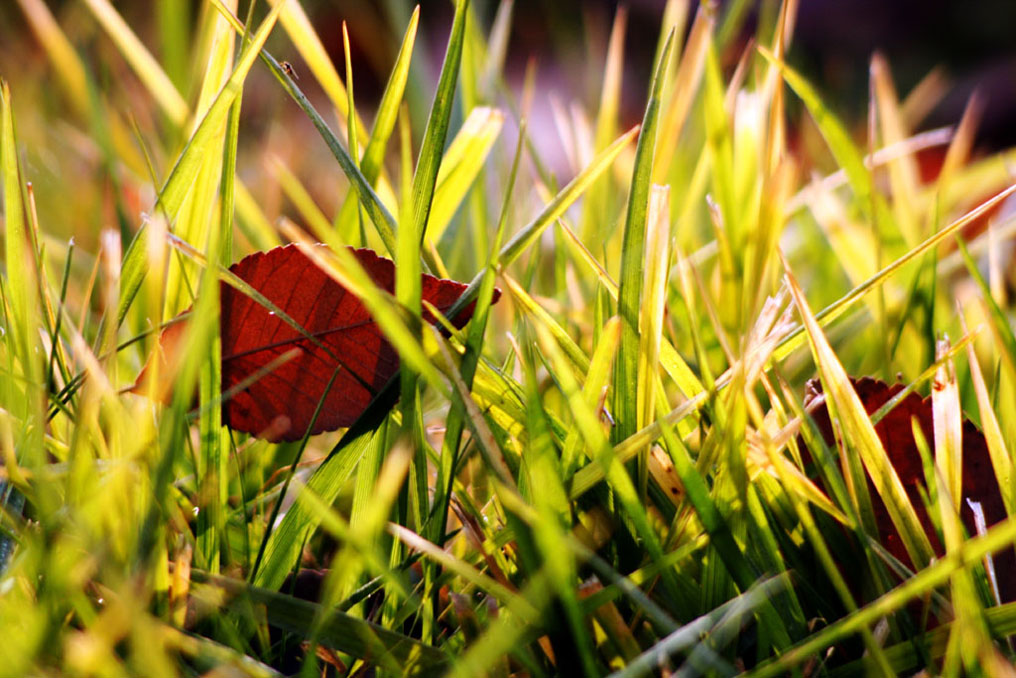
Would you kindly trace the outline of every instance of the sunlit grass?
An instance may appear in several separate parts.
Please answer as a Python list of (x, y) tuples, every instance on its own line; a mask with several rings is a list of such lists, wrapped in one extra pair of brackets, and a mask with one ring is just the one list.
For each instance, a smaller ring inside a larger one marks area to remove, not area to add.
[[(209, 0), (188, 27), (174, 19), (184, 2), (161, 0), (149, 26), (130, 26), (107, 0), (79, 3), (102, 49), (87, 51), (41, 0), (18, 0), (31, 32), (0, 43), (42, 50), (48, 86), (15, 72), (3, 73), (0, 132), (4, 230), (0, 354), (0, 675), (202, 675), (215, 669), (246, 675), (649, 675), (663, 671), (716, 675), (996, 674), (1013, 661), (1016, 601), (996, 601), (982, 565), (986, 555), (1016, 543), (1016, 521), (969, 536), (959, 520), (963, 416), (980, 424), (1007, 513), (1016, 505), (1016, 339), (1002, 241), (1012, 236), (1012, 150), (972, 160), (977, 102), (955, 127), (918, 135), (925, 102), (899, 96), (886, 61), (873, 57), (870, 121), (846, 121), (786, 59), (797, 2), (787, 1), (742, 53), (733, 42), (744, 16), (673, 0), (663, 10), (640, 126), (622, 130), (618, 110), (627, 35), (623, 9), (591, 70), (603, 85), (591, 111), (570, 102), (553, 120), (572, 169), (558, 176), (552, 150), (534, 143), (529, 117), (547, 92), (511, 89), (503, 74), (513, 7), (506, 1), (489, 14), (461, 0), (447, 34), (426, 36), (446, 46), (433, 82), (413, 57), (422, 9), (407, 13), (377, 107), (366, 106), (348, 55), (357, 42), (378, 38), (344, 31), (346, 63), (334, 65), (298, 0), (256, 6)], [(248, 253), (291, 241), (363, 301), (402, 359), (400, 373), (352, 428), (275, 445), (222, 427), (219, 279), (245, 289), (225, 268)], [(924, 441), (931, 481), (925, 497), (940, 533), (927, 535), (849, 376), (900, 379), (933, 396), (935, 438)], [(459, 277), (470, 286), (448, 317), (475, 300), (474, 318), (461, 330), (422, 323), (420, 272)], [(397, 262), (395, 290), (377, 289), (343, 245), (368, 246)], [(804, 382), (820, 377), (839, 438), (824, 442), (804, 409)], [(158, 331), (187, 307), (192, 309), (181, 358), (169, 366), (158, 360)], [(884, 502), (916, 571), (910, 573), (880, 542), (872, 502)], [(946, 148), (941, 172), (922, 182), (916, 154), (935, 145)], [(157, 55), (137, 36), (150, 30), (164, 41)], [(409, 106), (408, 90), (427, 91), (427, 107)], [(131, 391), (143, 364), (150, 379)]]

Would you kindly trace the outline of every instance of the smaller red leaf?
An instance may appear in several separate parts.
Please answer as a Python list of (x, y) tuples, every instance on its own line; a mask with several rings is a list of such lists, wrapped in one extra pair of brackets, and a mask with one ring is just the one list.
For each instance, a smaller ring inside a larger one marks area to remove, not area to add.
[[(938, 556), (942, 556), (944, 551), (919, 493), (924, 486), (924, 473), (922, 461), (913, 433), (911, 421), (916, 420), (928, 445), (934, 445), (932, 401), (911, 392), (875, 425), (875, 429)], [(974, 515), (968, 501), (979, 502), (988, 527), (1006, 519), (1007, 515), (995, 475), (984, 435), (971, 421), (964, 419), (962, 435), (963, 443), (961, 518), (969, 535), (976, 535)], [(869, 488), (881, 542), (892, 555), (908, 566), (912, 564), (885, 506), (869, 479)], [(905, 388), (902, 384), (889, 385), (876, 379), (866, 377), (850, 380), (868, 414), (872, 414)], [(1011, 547), (995, 554), (994, 561), (1002, 602), (1016, 601), (1016, 554)], [(834, 444), (833, 432), (827, 407), (823, 402), (811, 412), (828, 446)], [(808, 402), (822, 393), (820, 381), (814, 380), (808, 383)]]
[[(242, 386), (223, 406), (223, 420), (231, 429), (274, 440), (299, 440), (308, 429), (322, 395), (325, 403), (310, 433), (314, 434), (352, 425), (398, 370), (398, 357), (360, 301), (292, 244), (248, 256), (229, 269), (307, 331), (315, 342), (254, 300), (223, 282), (220, 286), (220, 331), (222, 347), (222, 392)], [(459, 282), (423, 275), (422, 298), (446, 314), (467, 288)], [(380, 289), (394, 291), (395, 263), (366, 249), (350, 250)], [(187, 325), (185, 320), (166, 328), (160, 337), (163, 355), (172, 357)], [(460, 328), (472, 315), (475, 303), (470, 303), (451, 321)], [(147, 368), (139, 376), (134, 390), (140, 392)], [(423, 319), (432, 323), (436, 321), (424, 308)], [(326, 396), (325, 389), (334, 372), (336, 378)], [(249, 382), (275, 364), (275, 369)], [(494, 301), (501, 295), (495, 288)]]

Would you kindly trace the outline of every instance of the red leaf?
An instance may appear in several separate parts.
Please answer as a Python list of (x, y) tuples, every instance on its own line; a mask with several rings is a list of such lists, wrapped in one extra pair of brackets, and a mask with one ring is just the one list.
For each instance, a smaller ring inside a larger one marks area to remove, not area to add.
[[(929, 447), (934, 445), (932, 404), (930, 397), (923, 399), (915, 393), (909, 393), (874, 427), (938, 556), (944, 552), (918, 490), (924, 487), (924, 474), (922, 462), (913, 433), (911, 422), (915, 418)], [(1007, 516), (983, 433), (969, 420), (964, 419), (962, 435), (963, 447), (961, 517), (969, 535), (976, 535), (974, 515), (968, 501), (980, 502), (987, 526), (1006, 520)], [(893, 556), (912, 567), (909, 557), (883, 503), (869, 480), (869, 488), (881, 542)], [(867, 377), (851, 381), (869, 416), (905, 388), (902, 384), (888, 385), (876, 379)], [(1016, 555), (1011, 547), (995, 554), (994, 561), (1002, 602), (1016, 601)], [(827, 408), (824, 402), (811, 412), (828, 445), (833, 445), (833, 433)], [(821, 384), (814, 380), (808, 383), (809, 397), (815, 397), (821, 393)]]
[[(296, 246), (290, 245), (248, 256), (230, 267), (231, 271), (263, 295), (320, 342), (323, 349), (254, 300), (223, 282), (220, 287), (221, 299), (220, 329), (222, 345), (222, 392), (239, 385), (294, 348), (299, 349), (298, 355), (239, 391), (223, 404), (223, 422), (232, 429), (275, 440), (298, 440), (304, 435), (332, 374), (339, 370), (310, 434), (351, 426), (400, 367), (398, 357), (360, 301), (310, 260)], [(466, 288), (462, 283), (423, 275), (421, 297), (445, 314)], [(393, 262), (366, 249), (351, 250), (363, 268), (380, 288), (393, 292), (395, 270)], [(160, 337), (163, 353), (171, 355), (187, 324), (182, 321), (167, 328)], [(457, 327), (466, 324), (475, 306), (471, 303), (454, 320)], [(423, 318), (432, 323), (435, 319), (424, 309)], [(139, 390), (144, 378), (144, 369), (134, 389)], [(495, 302), (501, 291), (495, 290)]]

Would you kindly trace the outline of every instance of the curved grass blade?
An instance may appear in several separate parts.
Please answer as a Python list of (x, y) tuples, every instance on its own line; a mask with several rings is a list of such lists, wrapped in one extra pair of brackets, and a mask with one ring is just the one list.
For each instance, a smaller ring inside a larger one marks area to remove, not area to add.
[[(787, 267), (786, 273), (790, 289), (806, 330), (816, 366), (821, 377), (823, 388), (841, 426), (844, 440), (849, 442), (848, 459), (851, 454), (859, 455), (867, 472), (881, 497), (913, 563), (920, 570), (934, 558), (932, 547), (901, 482), (856, 392), (808, 306), (803, 293)], [(878, 533), (869, 503), (864, 500), (865, 487), (862, 483), (856, 493), (864, 529), (877, 538)], [(854, 478), (855, 485), (864, 479)]]
[(354, 137), (358, 143), (366, 143), (366, 129), (354, 109), (350, 108), (346, 89), (326, 49), (302, 7), (301, 3), (291, 0), (269, 0), (272, 6), (284, 5), (279, 21), (299, 53), (337, 111), (339, 120), (345, 123), (353, 109), (356, 130)]
[(486, 107), (478, 107), (473, 109), (442, 157), (427, 228), (427, 238), (436, 244), (443, 235), (467, 192), (478, 176), (502, 128), (504, 116), (499, 109)]
[[(361, 459), (377, 446), (385, 450), (387, 427), (382, 425), (386, 420), (392, 404), (391, 395), (386, 395), (387, 388), (353, 426), (349, 428), (324, 461), (312, 474), (304, 490), (312, 492), (330, 507), (343, 488)], [(324, 516), (298, 497), (295, 503), (286, 513), (278, 527), (273, 531), (264, 548), (263, 560), (252, 581), (254, 586), (277, 591), (299, 560), (304, 543), (321, 522)]]
[[(826, 326), (842, 315), (861, 299), (908, 263), (944, 241), (968, 224), (974, 221), (993, 209), (1016, 191), (1015, 183), (942, 229), (859, 285), (835, 302), (814, 315), (820, 327)], [(806, 342), (804, 326), (800, 325), (786, 336), (773, 354), (773, 362), (780, 362)]]

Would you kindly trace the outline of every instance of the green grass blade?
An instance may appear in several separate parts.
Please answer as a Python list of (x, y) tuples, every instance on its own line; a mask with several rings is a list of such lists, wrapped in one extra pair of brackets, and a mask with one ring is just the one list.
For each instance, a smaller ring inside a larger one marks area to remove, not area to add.
[[(803, 293), (788, 270), (787, 275), (790, 289), (804, 324), (827, 399), (842, 427), (844, 439), (854, 448), (852, 452), (859, 455), (868, 474), (884, 502), (909, 556), (919, 569), (928, 564), (934, 556), (931, 545), (900, 480), (856, 392), (851, 385), (846, 373), (809, 309)], [(865, 519), (865, 513), (872, 510), (862, 502), (860, 509), (865, 528), (877, 538), (873, 515)]]
[(108, 0), (84, 0), (86, 4), (108, 34), (168, 117), (178, 128), (183, 126), (189, 114), (188, 106), (172, 82), (152, 55)]
[(478, 176), (501, 130), (504, 116), (497, 108), (477, 107), (472, 110), (463, 126), (452, 141), (442, 158), (427, 229), (427, 238), (436, 243), (441, 239), (465, 195)]
[[(396, 254), (395, 236), (396, 222), (390, 211), (383, 203), (341, 142), (304, 94), (270, 53), (262, 48), (260, 55), (285, 90), (310, 119), (349, 180), (389, 253)], [(244, 25), (222, 5), (221, 0), (211, 0), (216, 9), (222, 13), (238, 32), (243, 32)], [(276, 7), (282, 7), (287, 3), (281, 3)]]
[(621, 273), (619, 286), (618, 307), (622, 323), (622, 331), (614, 377), (614, 390), (613, 394), (615, 426), (611, 437), (616, 441), (624, 440), (637, 430), (639, 331), (638, 322), (642, 293), (645, 235), (651, 176), (653, 168), (661, 92), (670, 58), (674, 38), (671, 34), (657, 64), (636, 150), (623, 239)]
[[(437, 89), (418, 157), (414, 178), (411, 200), (411, 228), (421, 243), (426, 234), (429, 216), (433, 207), (434, 193), (451, 116), (459, 67), (461, 59), (468, 5), (468, 0), (457, 0), (455, 14)], [(415, 283), (419, 284), (419, 276), (415, 276)]]
[[(835, 302), (822, 309), (815, 317), (821, 327), (826, 326), (852, 308), (854, 304), (876, 289), (908, 263), (919, 257), (952, 236), (965, 226), (987, 213), (1011, 195), (1016, 192), (1016, 185), (1012, 185), (1007, 188), (940, 230), (859, 285)], [(803, 324), (787, 335), (773, 354), (773, 361), (781, 361), (806, 342), (805, 330)]]
[[(351, 113), (348, 103), (347, 91), (327, 51), (300, 2), (292, 0), (270, 0), (270, 4), (274, 6), (283, 6), (280, 22), (297, 50), (328, 97), (338, 114), (338, 119), (345, 125)], [(356, 116), (357, 143), (362, 144), (366, 143), (366, 128)]]
[[(312, 492), (322, 501), (330, 506), (343, 488), (362, 458), (376, 448), (384, 449), (387, 431), (384, 425), (390, 407), (389, 403), (375, 401), (354, 425), (350, 427), (322, 464), (317, 468), (307, 483), (306, 490)], [(263, 561), (253, 580), (254, 586), (277, 591), (287, 576), (298, 562), (303, 545), (322, 520), (321, 514), (303, 503), (298, 496), (296, 503), (287, 511), (282, 521), (272, 533), (265, 547)]]
[[(538, 240), (544, 230), (558, 219), (588, 188), (603, 172), (607, 170), (616, 158), (638, 133), (639, 128), (635, 127), (624, 134), (598, 156), (551, 200), (537, 217), (518, 232), (502, 247), (500, 257), (501, 265), (506, 267), (512, 263), (527, 249)], [(474, 299), (485, 274), (481, 271), (474, 277), (461, 297), (449, 311), (448, 316), (453, 319), (458, 312)]]
[[(234, 69), (233, 74), (221, 90), (179, 157), (159, 195), (158, 202), (170, 221), (176, 217), (185, 198), (192, 188), (204, 158), (213, 144), (218, 140), (226, 123), (233, 103), (240, 94), (242, 84), (271, 31), (278, 16), (281, 4), (269, 14), (253, 36), (250, 44)], [(131, 243), (124, 257), (121, 275), (121, 297), (117, 312), (117, 326), (121, 323), (134, 299), (146, 272), (146, 234), (142, 229)]]
[[(372, 130), (359, 165), (364, 178), (373, 185), (382, 174), (384, 155), (398, 118), (399, 109), (403, 99), (419, 22), (419, 7), (412, 14), (395, 62), (380, 101)], [(359, 203), (355, 195), (350, 194), (345, 200), (339, 214), (336, 218), (336, 230), (341, 234), (352, 233), (357, 214), (356, 207)]]

